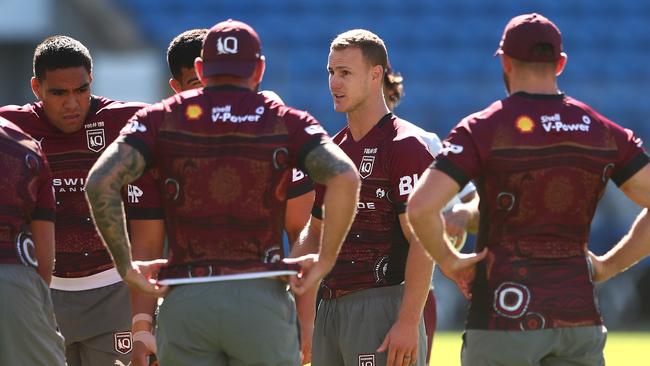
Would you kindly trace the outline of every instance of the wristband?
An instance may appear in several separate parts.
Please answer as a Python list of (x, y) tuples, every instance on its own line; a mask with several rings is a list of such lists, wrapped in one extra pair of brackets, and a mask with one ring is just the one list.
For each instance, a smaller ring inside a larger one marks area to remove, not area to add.
[(142, 343), (147, 347), (150, 352), (156, 353), (157, 351), (156, 341), (155, 337), (151, 332), (147, 331), (138, 331), (132, 334), (132, 339), (134, 343), (138, 341)]

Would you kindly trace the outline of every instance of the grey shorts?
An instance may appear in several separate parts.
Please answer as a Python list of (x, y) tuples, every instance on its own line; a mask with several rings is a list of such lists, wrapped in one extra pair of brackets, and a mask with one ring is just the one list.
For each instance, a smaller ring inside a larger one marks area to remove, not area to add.
[[(379, 353), (375, 352), (383, 342), (388, 332), (397, 319), (403, 293), (402, 285), (363, 290), (338, 298), (321, 300), (317, 312), (312, 349), (312, 366), (384, 366), (387, 361), (387, 352)], [(422, 366), (426, 365), (427, 343), (423, 318), (420, 319), (417, 361), (415, 365)]]
[(269, 279), (253, 279), (180, 285), (174, 286), (161, 305), (158, 317), (156, 334), (158, 350), (157, 356), (161, 366), (243, 366), (247, 365), (266, 366), (299, 366), (300, 359), (297, 320), (294, 300), (285, 283)]
[(58, 366), (65, 365), (63, 337), (57, 330), (49, 288), (33, 268), (20, 265), (4, 265), (0, 266), (0, 365), (15, 365)]
[(606, 327), (602, 326), (587, 326), (583, 327), (559, 328), (527, 331), (502, 331), (480, 330), (467, 330), (463, 336), (463, 344), (461, 354), (462, 366), (487, 366), (506, 365), (529, 366), (600, 366), (605, 365), (603, 353), (607, 335)]
[(132, 346), (131, 331), (131, 316), (129, 292), (126, 284), (120, 282), (115, 284), (95, 289), (80, 291), (70, 291), (52, 290), (52, 296), (55, 312), (60, 329), (65, 339), (66, 358), (69, 366), (111, 366), (130, 363)]

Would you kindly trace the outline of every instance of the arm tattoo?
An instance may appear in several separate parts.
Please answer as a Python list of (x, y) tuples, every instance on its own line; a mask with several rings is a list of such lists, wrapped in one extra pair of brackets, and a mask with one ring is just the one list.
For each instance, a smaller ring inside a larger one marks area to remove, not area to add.
[(326, 143), (315, 148), (306, 155), (305, 162), (305, 167), (311, 179), (316, 182), (323, 184), (330, 178), (339, 174), (354, 170), (354, 165), (348, 156), (336, 145), (332, 143)]
[(123, 277), (131, 266), (131, 252), (126, 227), (126, 223), (121, 194), (122, 187), (138, 178), (143, 173), (145, 166), (145, 161), (143, 157), (137, 150), (126, 144), (115, 142), (109, 146), (96, 162), (90, 171), (86, 183), (86, 195), (95, 224), (105, 245), (111, 254), (117, 270)]

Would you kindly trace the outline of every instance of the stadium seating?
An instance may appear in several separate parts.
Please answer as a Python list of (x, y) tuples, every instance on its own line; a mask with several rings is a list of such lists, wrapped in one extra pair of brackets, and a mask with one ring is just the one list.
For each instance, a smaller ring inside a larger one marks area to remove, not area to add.
[(565, 49), (570, 56), (566, 72), (560, 79), (561, 86), (567, 93), (592, 104), (596, 108), (624, 125), (633, 127), (643, 136), (650, 136), (650, 127), (643, 121), (650, 112), (650, 104), (639, 102), (639, 95), (643, 95), (650, 78), (650, 64), (643, 59), (650, 47), (650, 33), (645, 20), (650, 13), (650, 3), (636, 0), (603, 1), (573, 0), (569, 2), (551, 1), (439, 1), (417, 0), (399, 4), (389, 0), (359, 1), (278, 0), (271, 2), (250, 0), (228, 1), (196, 0), (191, 1), (159, 0), (154, 8), (148, 0), (117, 0), (146, 36), (163, 50), (173, 36), (188, 28), (206, 27), (229, 17), (244, 20), (256, 27), (261, 35), (269, 65), (264, 87), (277, 90), (288, 103), (310, 110), (330, 128), (339, 128), (338, 122), (329, 127), (330, 121), (342, 121), (332, 110), (327, 90), (326, 58), (329, 41), (339, 32), (353, 27), (363, 27), (373, 30), (386, 40), (393, 66), (404, 75), (407, 96), (398, 110), (399, 114), (420, 124), (425, 128), (434, 129), (444, 134), (464, 115), (504, 96), (498, 60), (492, 58), (505, 22), (512, 16), (522, 12), (539, 11), (556, 22), (565, 35)]

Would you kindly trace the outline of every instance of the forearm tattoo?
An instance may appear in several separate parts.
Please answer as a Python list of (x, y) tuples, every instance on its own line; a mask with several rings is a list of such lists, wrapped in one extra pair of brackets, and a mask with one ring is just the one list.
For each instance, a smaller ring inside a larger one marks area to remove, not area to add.
[(89, 173), (86, 185), (86, 195), (95, 224), (105, 245), (111, 254), (116, 267), (119, 273), (124, 276), (131, 265), (131, 251), (127, 233), (125, 217), (121, 194), (122, 187), (138, 178), (144, 170), (145, 166), (144, 158), (138, 151), (123, 143), (112, 143), (99, 158)]
[(336, 145), (332, 143), (326, 143), (315, 148), (306, 155), (305, 162), (305, 167), (310, 178), (315, 182), (323, 184), (330, 178), (339, 174), (354, 170), (354, 165), (348, 156)]

